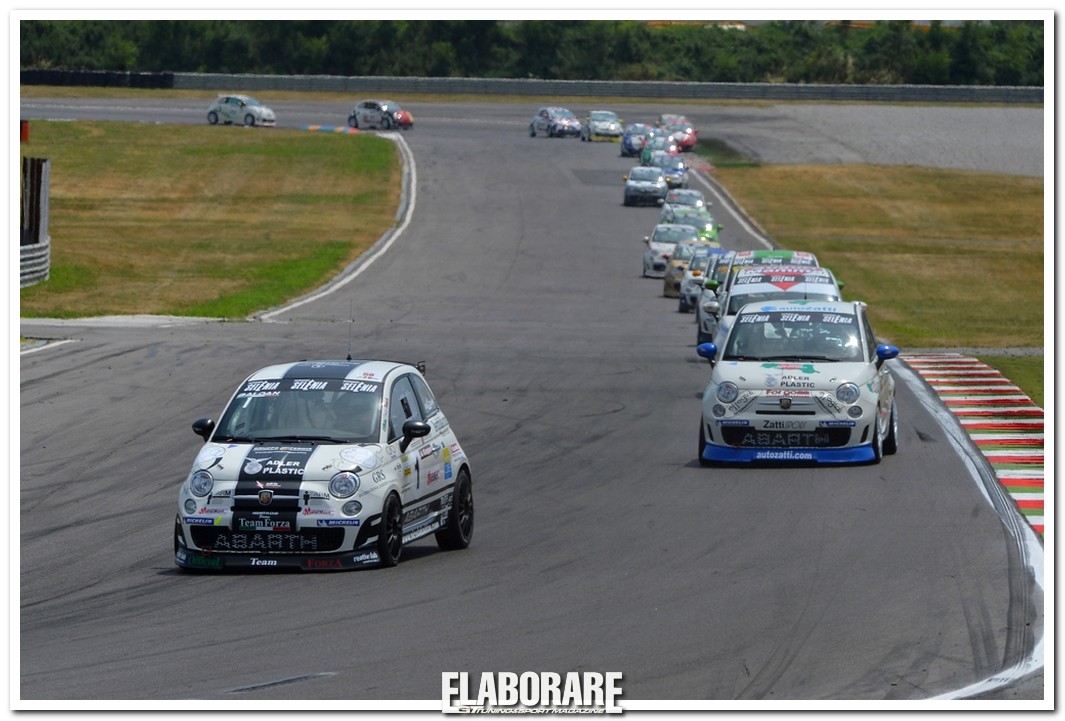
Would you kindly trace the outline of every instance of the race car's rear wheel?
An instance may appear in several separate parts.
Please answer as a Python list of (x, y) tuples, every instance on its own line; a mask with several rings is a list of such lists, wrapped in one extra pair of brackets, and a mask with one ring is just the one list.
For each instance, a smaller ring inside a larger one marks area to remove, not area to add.
[(447, 519), (447, 526), (435, 534), (436, 541), (442, 550), (455, 550), (467, 548), (472, 538), (474, 523), (474, 508), (471, 479), (467, 470), (463, 468), (459, 473), (455, 486), (454, 495)]
[(358, 121), (356, 116), (353, 115), (348, 118), (348, 126), (354, 129), (358, 129)]
[(537, 136), (537, 132), (535, 126), (531, 124), (529, 128), (529, 133), (530, 137), (535, 137)]
[(394, 567), (399, 561), (402, 550), (402, 507), (398, 496), (393, 493), (388, 496), (385, 502), (381, 517), (377, 548), (381, 567)]
[(895, 400), (893, 398), (891, 407), (888, 434), (883, 443), (883, 453), (886, 455), (891, 455), (896, 453), (898, 449), (898, 420)]
[(385, 115), (382, 119), (381, 126), (383, 130), (390, 130), (392, 125), (391, 117)]

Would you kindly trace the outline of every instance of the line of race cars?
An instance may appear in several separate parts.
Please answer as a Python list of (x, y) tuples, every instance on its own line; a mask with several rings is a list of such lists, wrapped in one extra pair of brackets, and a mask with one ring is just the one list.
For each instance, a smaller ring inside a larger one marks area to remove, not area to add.
[(664, 296), (678, 299), (678, 312), (695, 312), (697, 354), (711, 363), (711, 376), (703, 394), (697, 455), (701, 464), (796, 462), (825, 463), (875, 463), (898, 450), (899, 437), (895, 382), (886, 362), (900, 354), (896, 346), (877, 342), (864, 302), (842, 300), (842, 282), (811, 253), (791, 250), (725, 250), (717, 241), (720, 226), (715, 222), (701, 193), (678, 181), (669, 182), (664, 166), (683, 151), (672, 132), (655, 132), (670, 127), (664, 114), (654, 126), (634, 124), (628, 127), (646, 134), (623, 134), (621, 156), (641, 155), (641, 165), (626, 173), (623, 205), (661, 204), (658, 221), (644, 241), (642, 276), (662, 279)]
[[(276, 115), (274, 111), (252, 96), (240, 94), (221, 94), (208, 106), (207, 119), (209, 124), (238, 124), (250, 127), (276, 127)], [(413, 114), (394, 101), (377, 99), (365, 99), (357, 102), (348, 115), (347, 125), (354, 129), (374, 129), (389, 130), (394, 129), (409, 130), (413, 125)]]

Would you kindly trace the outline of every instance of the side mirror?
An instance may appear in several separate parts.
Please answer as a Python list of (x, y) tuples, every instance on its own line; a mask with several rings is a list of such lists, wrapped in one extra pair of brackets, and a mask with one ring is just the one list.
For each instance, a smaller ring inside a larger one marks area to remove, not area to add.
[(405, 452), (413, 439), (427, 436), (431, 432), (432, 428), (427, 422), (419, 420), (412, 419), (406, 421), (402, 427), (403, 435), (399, 449), (401, 453)]
[(622, 177), (623, 181), (627, 181), (628, 177), (628, 175), (623, 175)]
[(649, 236), (645, 236), (643, 240), (643, 242), (649, 246), (650, 246), (650, 238)]
[(844, 281), (837, 279), (837, 287), (841, 289), (843, 288), (845, 284)]
[(192, 423), (192, 428), (196, 435), (201, 436), (206, 443), (215, 427), (215, 422), (209, 418), (200, 418)]
[(711, 315), (718, 316), (721, 310), (720, 303), (715, 300), (710, 300), (705, 303), (702, 306), (703, 311)]
[(712, 290), (716, 290), (720, 284), (718, 280), (714, 279), (706, 279), (704, 283), (704, 287)]
[(900, 352), (899, 348), (888, 344), (879, 344), (876, 349), (876, 354), (877, 358), (875, 367), (880, 368), (886, 360), (896, 358)]
[(717, 352), (717, 348), (715, 344), (711, 342), (699, 344), (696, 349), (697, 355), (708, 360), (712, 365)]

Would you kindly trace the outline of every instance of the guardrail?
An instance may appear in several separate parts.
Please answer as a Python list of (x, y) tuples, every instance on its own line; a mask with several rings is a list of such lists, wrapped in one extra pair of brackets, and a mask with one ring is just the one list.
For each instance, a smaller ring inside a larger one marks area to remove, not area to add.
[(20, 246), (20, 287), (25, 287), (48, 279), (50, 271), (50, 235), (35, 243)]
[(984, 103), (1044, 103), (1044, 87), (911, 85), (828, 85), (773, 83), (723, 83), (624, 81), (581, 81), (525, 79), (391, 77), (383, 76), (275, 75), (184, 73), (134, 73), (44, 70), (23, 70), (20, 81), (24, 85), (92, 85), (171, 88), (175, 89), (258, 92), (275, 90), (333, 92), (360, 95), (416, 93), (526, 96), (540, 98), (555, 96), (581, 96), (718, 100), (824, 100), (876, 102)]

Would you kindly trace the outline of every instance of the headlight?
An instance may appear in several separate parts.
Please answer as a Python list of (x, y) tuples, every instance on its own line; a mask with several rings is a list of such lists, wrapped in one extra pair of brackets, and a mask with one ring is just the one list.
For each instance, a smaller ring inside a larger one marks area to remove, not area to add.
[(732, 403), (738, 396), (738, 389), (736, 385), (730, 382), (724, 382), (719, 385), (716, 393), (717, 399), (723, 403)]
[(198, 470), (193, 475), (190, 484), (190, 492), (197, 497), (207, 496), (211, 491), (213, 487), (213, 477), (207, 470)]
[(335, 475), (330, 481), (329, 486), (329, 492), (334, 496), (340, 498), (345, 498), (351, 496), (358, 490), (360, 483), (358, 476), (351, 472), (345, 471)]
[(858, 400), (860, 393), (858, 387), (852, 383), (844, 383), (837, 388), (836, 392), (836, 396), (839, 401), (848, 404), (854, 403)]

